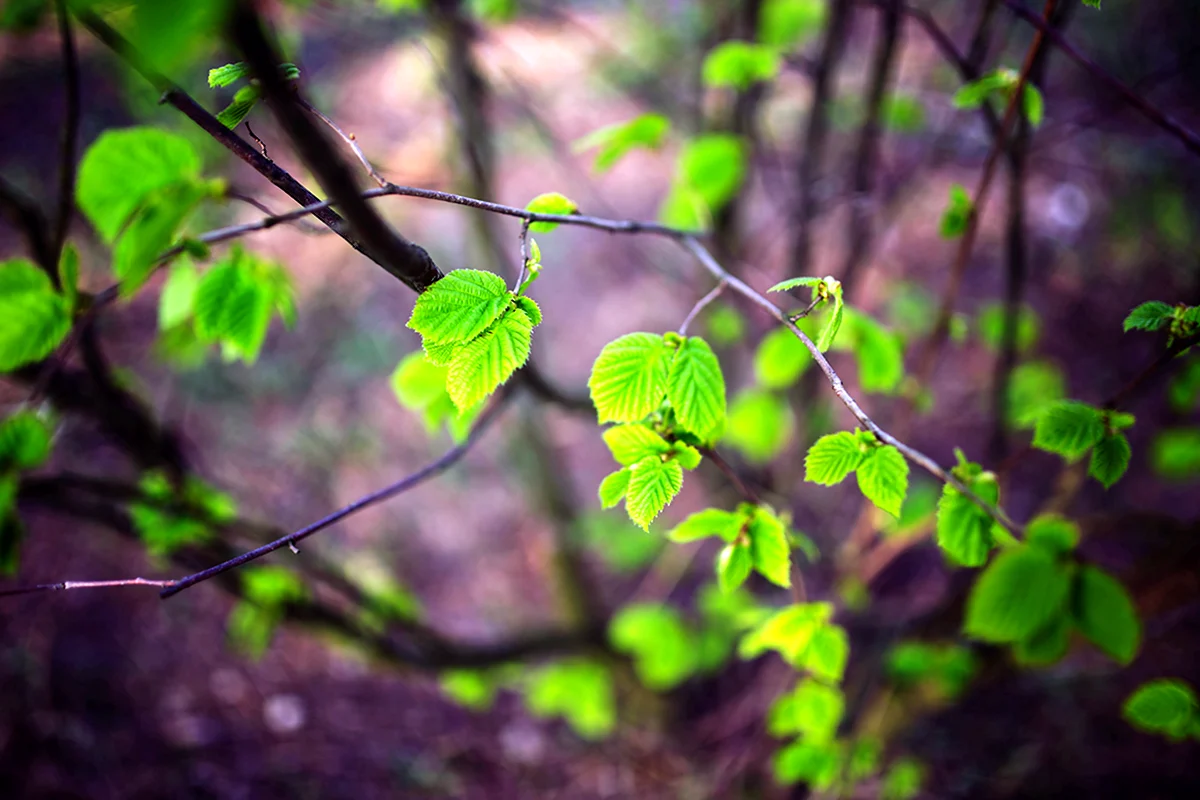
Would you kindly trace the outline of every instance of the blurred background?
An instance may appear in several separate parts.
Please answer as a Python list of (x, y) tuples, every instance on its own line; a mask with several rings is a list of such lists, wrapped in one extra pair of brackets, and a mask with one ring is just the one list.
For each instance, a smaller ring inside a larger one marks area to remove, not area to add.
[[(957, 447), (999, 474), (1005, 510), (1021, 521), (1050, 507), (1081, 522), (1084, 556), (1124, 581), (1145, 620), (1142, 652), (1124, 668), (1077, 641), (1065, 659), (1045, 669), (1017, 668), (1007, 651), (967, 643), (957, 634), (973, 571), (951, 569), (930, 537), (938, 486), (920, 474), (899, 523), (872, 514), (854, 485), (826, 488), (803, 483), (802, 454), (819, 435), (854, 425), (804, 355), (772, 335), (771, 320), (727, 294), (693, 328), (718, 349), (730, 394), (730, 420), (720, 450), (737, 473), (815, 543), (820, 558), (798, 558), (809, 598), (833, 600), (851, 637), (846, 726), (878, 738), (883, 752), (921, 763), (922, 797), (1181, 797), (1200, 784), (1196, 741), (1172, 742), (1134, 730), (1120, 715), (1122, 701), (1144, 680), (1173, 676), (1200, 685), (1200, 415), (1200, 362), (1194, 354), (1161, 366), (1121, 402), (1135, 416), (1130, 472), (1110, 490), (1028, 444), (1037, 407), (1064, 396), (1102, 406), (1160, 356), (1163, 339), (1120, 330), (1127, 311), (1145, 300), (1200, 303), (1198, 157), (1049, 42), (1033, 72), (1045, 116), (1002, 155), (944, 345), (924, 375), (922, 361), (959, 242), (944, 235), (953, 184), (973, 192), (994, 140), (986, 115), (955, 101), (965, 75), (1020, 68), (1035, 30), (1005, 2), (756, 2), (309, 1), (260, 4), (313, 105), (349, 134), (387, 180), (523, 206), (538, 193), (560, 191), (593, 216), (687, 222), (674, 198), (691, 144), (707, 134), (739, 136), (745, 168), (706, 220), (721, 262), (760, 291), (793, 274), (840, 276), (850, 304), (879, 322), (907, 368), (880, 378), (850, 350), (830, 357), (874, 420), (945, 465)], [(706, 462), (648, 535), (596, 501), (597, 484), (614, 467), (586, 398), (586, 379), (601, 346), (626, 332), (675, 330), (712, 280), (670, 240), (563, 227), (537, 236), (545, 269), (532, 291), (545, 315), (532, 352), (538, 371), (572, 403), (551, 404), (520, 390), (465, 458), (442, 476), (259, 563), (289, 571), (204, 584), (163, 602), (148, 588), (7, 597), (0, 606), (0, 783), (5, 797), (792, 797), (807, 791), (775, 780), (766, 715), (796, 674), (775, 655), (744, 661), (733, 652), (738, 615), (791, 602), (791, 595), (755, 578), (733, 599), (712, 592), (715, 543), (669, 544), (661, 534), (692, 511), (739, 501), (724, 474)], [(343, 242), (308, 225), (282, 225), (241, 240), (246, 249), (285, 265), (296, 291), (296, 326), (273, 325), (256, 364), (230, 363), (159, 331), (159, 278), (99, 316), (96, 329), (118, 381), (176, 435), (190, 472), (235, 501), (239, 521), (168, 555), (151, 555), (121, 497), (21, 496), (25, 535), (13, 584), (183, 574), (297, 528), (432, 461), (454, 445), (453, 430), (396, 400), (392, 371), (420, 342), (405, 325), (416, 295)], [(1200, 22), (1193, 2), (1061, 1), (1052, 23), (1078, 52), (1187, 128), (1200, 128)], [(45, 210), (53, 208), (66, 94), (53, 3), (5, 0), (0, 8), (0, 174)], [(199, 210), (192, 233), (292, 209), (295, 204), (186, 120), (82, 24), (75, 26), (82, 87), (81, 152), (105, 130), (150, 124), (184, 136), (201, 154), (205, 176), (225, 178), (228, 198)], [(208, 88), (207, 70), (235, 60), (207, 3), (181, 3), (165, 12), (106, 2), (96, 11), (136, 43), (150, 62), (215, 114), (237, 88)], [(372, 204), (441, 266), (517, 274), (520, 221), (419, 199), (389, 196)], [(608, 619), (632, 603), (668, 606), (686, 626), (678, 647), (706, 654), (669, 691), (649, 692), (604, 635)], [(142, 470), (86, 415), (61, 414), (45, 480), (84, 475), (136, 486)], [(783, 56), (769, 82), (724, 77), (707, 56), (724, 43), (771, 39)], [(592, 132), (653, 112), (670, 123), (608, 167)], [(70, 227), (88, 292), (112, 283), (108, 252), (80, 216)], [(314, 189), (315, 182), (265, 108), (247, 118), (271, 158)], [(548, 671), (594, 705), (564, 710), (521, 683)], [(0, 214), (0, 257), (26, 255), (20, 224)], [(27, 402), (29, 383), (7, 379), (0, 387), (6, 410)], [(877, 775), (842, 794), (874, 798), (885, 792)], [(585, 664), (604, 664), (606, 691), (590, 692)], [(1017, 324), (1005, 337), (1006, 302)]]

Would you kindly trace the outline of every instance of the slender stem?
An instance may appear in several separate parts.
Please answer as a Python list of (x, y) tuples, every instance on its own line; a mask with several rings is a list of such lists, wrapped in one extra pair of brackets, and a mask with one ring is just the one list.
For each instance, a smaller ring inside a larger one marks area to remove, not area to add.
[(168, 580), (155, 580), (138, 577), (130, 579), (87, 581), (65, 581), (57, 583), (36, 585), (5, 590), (0, 590), (0, 597), (15, 596), (50, 591), (88, 589), (139, 586), (148, 586), (162, 588), (172, 586), (174, 581)]
[(528, 246), (530, 222), (527, 220), (522, 224), (519, 236), (520, 244), (519, 248), (520, 252), (520, 262), (518, 274), (514, 286), (514, 291), (520, 294), (524, 292), (526, 275), (528, 270), (529, 256), (529, 251)]
[(688, 327), (701, 311), (718, 298), (728, 286), (727, 281), (721, 280), (718, 284), (698, 301), (689, 312), (678, 329), (679, 336), (685, 336), (687, 332)]
[(334, 121), (304, 99), (298, 97), (297, 100), (301, 107), (318, 118), (332, 130), (347, 144), (373, 180), (381, 187), (386, 186), (388, 182), (377, 170), (368, 159), (358, 144), (355, 136), (342, 130)]
[(726, 477), (733, 485), (739, 494), (747, 501), (756, 505), (763, 503), (761, 497), (743, 480), (728, 462), (715, 448), (709, 447), (700, 448), (701, 454), (710, 460)]
[[(78, 144), (81, 114), (80, 70), (77, 51), (65, 0), (56, 0), (56, 8), (63, 61), (66, 98), (66, 110), (60, 147), (60, 157), (58, 206), (52, 241), (52, 251), (57, 262), (66, 241), (69, 226), (75, 203), (74, 190), (76, 179), (76, 153)], [(60, 285), (56, 264), (51, 279), (56, 287)]]

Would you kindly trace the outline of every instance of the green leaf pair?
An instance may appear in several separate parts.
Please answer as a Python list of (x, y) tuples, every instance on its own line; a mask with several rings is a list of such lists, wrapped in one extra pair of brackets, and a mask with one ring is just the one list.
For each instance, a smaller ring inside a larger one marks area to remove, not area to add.
[(1089, 565), (1079, 566), (1068, 560), (1079, 540), (1077, 526), (1060, 517), (1049, 515), (1037, 518), (1027, 527), (1027, 544), (1007, 549), (981, 574), (968, 600), (964, 630), (967, 635), (989, 642), (1014, 644), (1018, 662), (1035, 665), (1054, 663), (1065, 654), (1073, 627), (1109, 656), (1123, 665), (1131, 662), (1138, 651), (1142, 629), (1131, 599), (1121, 584), (1099, 568)]
[(114, 246), (113, 265), (123, 296), (129, 297), (145, 282), (159, 263), (159, 257), (177, 241), (187, 219), (203, 199), (223, 189), (223, 185), (203, 180), (200, 175), (200, 159), (187, 139), (153, 128), (143, 127), (105, 132), (89, 147), (80, 164), (76, 193), (79, 206), (105, 242)]
[(637, 147), (656, 150), (662, 146), (670, 129), (670, 123), (667, 117), (656, 113), (647, 113), (625, 122), (605, 126), (578, 140), (572, 145), (576, 152), (593, 149), (598, 149), (592, 168), (597, 172), (604, 172), (610, 169), (628, 153)]
[(715, 509), (708, 509), (692, 514), (668, 532), (668, 538), (677, 542), (687, 542), (715, 535), (727, 542), (717, 557), (716, 568), (719, 588), (726, 594), (732, 593), (748, 578), (751, 571), (756, 570), (772, 583), (786, 588), (791, 586), (791, 546), (788, 539), (787, 524), (768, 507), (742, 503), (732, 512)]
[(702, 459), (698, 450), (683, 442), (669, 442), (645, 425), (626, 424), (612, 427), (605, 431), (603, 436), (614, 457), (623, 468), (605, 478), (599, 488), (599, 495), (603, 509), (611, 508), (623, 499), (630, 518), (644, 530), (648, 530), (650, 524), (678, 493), (682, 487), (683, 471), (696, 468)]
[[(1006, 103), (1019, 82), (1019, 74), (1012, 69), (1002, 68), (986, 74), (978, 79), (963, 86), (952, 96), (952, 105), (958, 109), (977, 109), (994, 96), (1000, 96)], [(1022, 98), (1022, 109), (1030, 124), (1035, 128), (1041, 125), (1044, 118), (1044, 98), (1036, 86), (1026, 82)]]
[(1158, 679), (1143, 684), (1128, 698), (1123, 708), (1123, 715), (1132, 725), (1144, 731), (1161, 734), (1176, 742), (1188, 736), (1200, 740), (1200, 709), (1195, 692), (1185, 681), (1173, 679)]
[(778, 74), (782, 61), (778, 50), (770, 46), (741, 41), (728, 41), (720, 44), (707, 54), (702, 67), (702, 82), (708, 87), (726, 87), (744, 91), (758, 83), (769, 81)]
[(1200, 306), (1187, 306), (1183, 304), (1172, 306), (1160, 301), (1149, 301), (1134, 308), (1123, 322), (1123, 331), (1140, 330), (1153, 332), (1164, 328), (1168, 329), (1168, 347), (1177, 339), (1189, 339), (1200, 334)]
[(138, 484), (147, 501), (130, 503), (129, 512), (135, 528), (150, 554), (156, 556), (166, 556), (183, 546), (202, 543), (211, 537), (213, 527), (229, 522), (236, 516), (236, 504), (229, 496), (215, 490), (199, 479), (189, 476), (180, 488), (175, 487), (164, 473), (155, 471), (145, 474)]
[(530, 674), (525, 687), (525, 700), (530, 713), (537, 717), (561, 716), (580, 737), (591, 740), (605, 737), (614, 729), (616, 722), (614, 691), (609, 670), (601, 663), (580, 658), (557, 661)]
[(289, 275), (281, 265), (257, 257), (235, 245), (220, 261), (201, 275), (189, 259), (182, 258), (174, 265), (160, 295), (159, 324), (164, 334), (181, 329), (190, 319), (197, 342), (208, 344), (220, 344), (225, 360), (239, 359), (248, 364), (255, 363), (260, 353), (273, 316), (277, 314), (289, 325), (294, 324), (296, 315), (294, 295)]
[(940, 695), (951, 700), (960, 695), (974, 675), (977, 668), (976, 659), (968, 648), (954, 644), (934, 644), (918, 641), (905, 641), (892, 648), (887, 655), (886, 666), (889, 679), (901, 688), (930, 686)]
[(1047, 407), (1038, 415), (1032, 444), (1036, 448), (1058, 454), (1070, 463), (1076, 461), (1091, 450), (1088, 474), (1109, 488), (1126, 472), (1131, 458), (1131, 448), (1127, 438), (1121, 431), (1133, 425), (1136, 419), (1130, 414), (1107, 409), (1100, 409), (1075, 401), (1060, 401)]
[(805, 457), (805, 480), (828, 486), (837, 485), (852, 472), (856, 473), (859, 487), (863, 494), (880, 509), (898, 518), (908, 490), (909, 469), (906, 460), (894, 446), (881, 444), (872, 432), (857, 430), (853, 433), (840, 432), (823, 436), (814, 443)]
[(498, 275), (486, 271), (464, 269), (450, 272), (419, 296), (407, 326), (421, 334), (427, 359), (433, 365), (447, 367), (446, 388), (458, 412), (467, 412), (474, 408), (506, 381), (529, 359), (533, 328), (542, 321), (540, 309), (532, 299), (512, 293)]
[(830, 683), (836, 683), (842, 680), (849, 653), (849, 639), (844, 629), (832, 623), (833, 607), (828, 603), (792, 604), (775, 613), (747, 633), (739, 643), (738, 654), (743, 659), (755, 658), (768, 651), (775, 651), (794, 667)]

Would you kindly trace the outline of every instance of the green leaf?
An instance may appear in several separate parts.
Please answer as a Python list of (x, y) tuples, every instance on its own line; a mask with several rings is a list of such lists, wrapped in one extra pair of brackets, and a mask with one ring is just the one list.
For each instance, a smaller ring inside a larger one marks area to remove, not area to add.
[(529, 318), (535, 327), (541, 324), (543, 316), (539, 306), (535, 301), (526, 296), (520, 296), (515, 299), (516, 307), (523, 311)]
[(925, 770), (921, 763), (911, 758), (904, 758), (895, 760), (883, 777), (880, 793), (881, 800), (911, 800), (920, 794), (925, 775)]
[(795, 424), (790, 408), (783, 400), (770, 392), (760, 391), (746, 391), (735, 398), (729, 409), (723, 440), (740, 451), (752, 463), (766, 463), (774, 459), (786, 446), (793, 435)]
[(625, 497), (632, 473), (629, 468), (624, 468), (605, 477), (602, 481), (599, 488), (599, 497), (603, 509), (608, 509), (614, 507)]
[(261, 659), (271, 641), (282, 616), (280, 611), (272, 609), (265, 609), (248, 602), (239, 602), (233, 608), (226, 622), (226, 629), (229, 642), (232, 648), (253, 660)]
[[(995, 545), (992, 533), (992, 520), (986, 512), (948, 483), (943, 489), (937, 512), (937, 536), (938, 544), (952, 561), (962, 566), (973, 567), (981, 566), (986, 562), (988, 554)], [(993, 476), (986, 479), (972, 479), (968, 487), (987, 502), (994, 504), (998, 498), (998, 488)]]
[(1022, 109), (1032, 128), (1038, 128), (1044, 120), (1044, 99), (1041, 91), (1034, 85), (1027, 83), (1024, 87), (1022, 99)]
[(530, 354), (533, 323), (521, 309), (513, 309), (499, 318), (492, 327), (462, 347), (455, 355), (449, 367), (447, 379), (447, 390), (456, 407), (462, 412), (474, 407), (509, 379), (514, 372), (526, 363)]
[(663, 336), (646, 333), (632, 333), (619, 338), (605, 346), (593, 365), (589, 381), (589, 388), (593, 402), (597, 409), (599, 422), (638, 422), (660, 406), (667, 391), (669, 360), (673, 353), (666, 345)]
[[(525, 210), (533, 213), (570, 216), (578, 213), (578, 206), (571, 200), (559, 192), (542, 193), (533, 198), (527, 205)], [(559, 223), (555, 222), (532, 222), (529, 227), (531, 233), (543, 233), (551, 231), (558, 227)]]
[(486, 710), (492, 706), (496, 693), (496, 686), (487, 678), (486, 674), (478, 670), (447, 670), (439, 675), (439, 686), (443, 693), (461, 706), (478, 711)]
[(55, 291), (48, 276), (30, 261), (23, 259), (15, 259), (0, 263), (0, 371), (9, 372), (25, 364), (41, 360), (53, 352), (67, 335), (71, 327), (70, 312), (66, 299)]
[(746, 145), (738, 136), (714, 133), (698, 136), (686, 143), (680, 155), (677, 178), (686, 187), (697, 194), (710, 212), (714, 213), (723, 207), (741, 187), (747, 170), (747, 160)]
[(940, 219), (939, 232), (943, 238), (951, 239), (962, 235), (966, 229), (973, 205), (969, 194), (963, 185), (956, 183), (951, 185), (949, 192), (949, 202)]
[(698, 337), (689, 337), (679, 345), (669, 370), (666, 393), (675, 413), (677, 421), (686, 429), (702, 440), (707, 440), (724, 422), (726, 415), (725, 384), (718, 359), (704, 340)]
[(308, 596), (308, 590), (299, 576), (287, 568), (278, 566), (262, 566), (247, 568), (239, 573), (245, 600), (261, 607), (279, 607), (291, 602), (302, 600)]
[(749, 547), (743, 544), (729, 543), (724, 546), (718, 555), (716, 566), (718, 585), (721, 591), (727, 594), (734, 592), (742, 585), (749, 576), (753, 568), (753, 561)]
[(1011, 80), (1006, 70), (996, 70), (962, 86), (953, 96), (951, 101), (954, 108), (962, 110), (972, 110), (981, 107), (992, 94), (1007, 87)]
[(658, 604), (636, 604), (625, 607), (614, 617), (609, 626), (609, 638), (615, 649), (633, 656), (634, 668), (639, 680), (648, 688), (659, 691), (671, 689), (692, 675), (696, 668), (696, 655), (695, 638), (676, 611), (667, 606)]
[(766, 389), (781, 389), (789, 387), (795, 383), (813, 361), (807, 348), (791, 330), (785, 327), (779, 327), (770, 332), (759, 344), (754, 357), (754, 369), (757, 382)]
[(667, 117), (656, 113), (648, 113), (625, 122), (606, 126), (597, 130), (577, 141), (572, 145), (575, 152), (599, 148), (592, 166), (598, 172), (607, 171), (630, 151), (635, 148), (659, 149), (662, 145), (671, 126)]
[(888, 329), (866, 314), (847, 307), (845, 311), (845, 334), (842, 339), (847, 340), (855, 356), (860, 385), (865, 392), (891, 393), (899, 386), (904, 374), (904, 357), (901, 336)]
[(767, 290), (768, 293), (788, 291), (795, 288), (802, 287), (816, 287), (821, 283), (821, 279), (814, 277), (795, 277), (780, 282), (774, 285)]
[(775, 650), (790, 663), (799, 664), (812, 639), (833, 615), (833, 606), (828, 603), (806, 603), (787, 606), (764, 620), (742, 638), (738, 650), (739, 656), (744, 659), (754, 658), (769, 650)]
[(658, 456), (652, 456), (643, 459), (632, 466), (630, 478), (625, 499), (627, 510), (631, 519), (643, 529), (648, 530), (650, 524), (681, 490), (683, 476), (683, 470), (679, 463), (673, 460), (664, 462)]
[(1155, 472), (1168, 479), (1177, 480), (1191, 479), (1200, 474), (1200, 428), (1177, 428), (1160, 431), (1154, 439), (1151, 449), (1151, 461)]
[(146, 473), (138, 485), (151, 502), (129, 504), (129, 513), (135, 528), (150, 554), (156, 556), (166, 556), (183, 546), (201, 543), (212, 537), (211, 526), (229, 522), (236, 515), (236, 505), (228, 496), (213, 489), (197, 478), (189, 478), (185, 480), (182, 492), (178, 492), (161, 472)]
[(229, 104), (216, 115), (219, 122), (227, 128), (231, 130), (235, 128), (245, 120), (257, 104), (260, 97), (260, 89), (256, 86), (246, 86), (238, 90)]
[(805, 480), (827, 486), (837, 485), (864, 462), (865, 454), (854, 434), (843, 431), (823, 436), (816, 441), (808, 451), (805, 458)]
[(790, 785), (802, 781), (820, 793), (832, 788), (838, 779), (842, 764), (845, 747), (842, 743), (831, 741), (813, 741), (805, 739), (794, 742), (776, 753), (772, 763), (772, 767), (776, 780), (783, 785)]
[(709, 312), (705, 321), (705, 328), (708, 334), (708, 338), (717, 344), (728, 346), (739, 342), (745, 337), (745, 320), (739, 312), (727, 306), (718, 306)]
[[(30, 411), (19, 411), (0, 422), (0, 471), (21, 470), (29, 470), (40, 466), (48, 460), (51, 450), (52, 430), (42, 418)], [(0, 504), (0, 513), (6, 510), (5, 504)]]
[(178, 183), (152, 192), (121, 233), (113, 251), (113, 269), (120, 283), (120, 290), (123, 297), (131, 296), (146, 280), (158, 265), (160, 256), (177, 241), (184, 224), (204, 196), (206, 191), (201, 184)]
[(165, 330), (185, 322), (192, 316), (196, 293), (199, 283), (199, 274), (191, 260), (186, 258), (180, 258), (172, 267), (162, 289), (159, 305), (158, 316), (160, 330)]
[(462, 343), (458, 342), (453, 342), (442, 344), (423, 340), (422, 347), (428, 361), (432, 364), (439, 366), (448, 367), (462, 347)]
[(1088, 474), (1104, 485), (1107, 490), (1120, 479), (1126, 471), (1131, 459), (1131, 448), (1127, 438), (1122, 434), (1106, 434), (1094, 447), (1089, 465)]
[(913, 134), (918, 133), (925, 129), (926, 115), (924, 106), (918, 97), (904, 94), (890, 94), (884, 100), (882, 111), (882, 121), (885, 129), (902, 134)]
[(777, 711), (773, 708), (771, 717), (768, 722), (769, 729), (774, 735), (799, 734), (805, 737), (805, 741), (826, 742), (833, 740), (843, 715), (845, 706), (844, 698), (840, 690), (811, 679), (805, 679), (799, 683), (790, 695), (784, 695), (781, 699), (782, 710)]
[(801, 666), (815, 676), (831, 683), (840, 683), (843, 678), (850, 651), (849, 637), (842, 627), (830, 624), (819, 629), (814, 633), (808, 646), (803, 652)]
[(751, 555), (755, 569), (768, 580), (777, 585), (786, 588), (791, 586), (791, 570), (790, 549), (784, 524), (772, 513), (759, 506), (755, 511), (747, 530), (750, 540)]
[(1197, 711), (1197, 698), (1191, 687), (1181, 680), (1159, 679), (1143, 684), (1125, 701), (1122, 715), (1134, 726), (1146, 731), (1166, 734), (1174, 738), (1182, 738), (1193, 724)]
[(76, 194), (79, 206), (106, 243), (111, 244), (133, 213), (145, 203), (152, 193), (174, 185), (195, 183), (199, 179), (200, 161), (192, 145), (182, 137), (151, 127), (104, 131), (86, 151), (80, 164)]
[(766, 0), (762, 5), (759, 18), (758, 39), (765, 44), (778, 47), (784, 50), (791, 49), (819, 31), (826, 14), (826, 2), (822, 0)]
[(228, 353), (240, 358), (248, 364), (256, 360), (266, 336), (273, 308), (273, 290), (264, 277), (264, 272), (268, 267), (239, 249), (234, 249), (224, 261), (211, 269), (202, 277), (195, 294), (194, 308), (196, 333), (204, 342), (220, 342)]
[(743, 91), (758, 83), (772, 80), (779, 72), (781, 61), (778, 51), (773, 47), (741, 41), (727, 41), (720, 44), (708, 53), (702, 65), (702, 81), (706, 87), (728, 87)]
[(446, 395), (447, 368), (430, 363), (423, 352), (417, 351), (409, 354), (399, 362), (390, 379), (390, 385), (399, 404), (403, 407), (411, 410), (422, 411)]
[(406, 326), (421, 334), (426, 341), (441, 344), (470, 341), (481, 334), (495, 323), (510, 305), (513, 297), (501, 277), (487, 271), (465, 269), (452, 271), (435, 283), (419, 296)]
[(732, 542), (749, 522), (744, 514), (711, 508), (692, 514), (669, 531), (667, 535), (670, 540), (680, 543), (688, 542), (714, 535), (719, 536), (727, 542)]
[(629, 466), (648, 456), (656, 456), (669, 452), (672, 446), (656, 433), (644, 425), (626, 424), (612, 427), (603, 432), (602, 436), (616, 461), (623, 466)]
[(1036, 448), (1060, 455), (1069, 462), (1074, 462), (1081, 457), (1105, 435), (1104, 426), (1097, 410), (1089, 405), (1074, 401), (1062, 401), (1047, 408), (1039, 415), (1032, 444)]
[(1149, 301), (1134, 308), (1125, 319), (1123, 323), (1123, 332), (1134, 330), (1155, 331), (1169, 324), (1174, 315), (1174, 308), (1166, 303), (1159, 301)]
[(228, 64), (208, 70), (208, 84), (210, 88), (226, 87), (243, 79), (249, 78), (251, 73), (249, 66), (243, 62), (237, 62)]
[(1089, 7), (1097, 9), (1101, 9), (1101, 0), (1082, 0), (1083, 4)]
[(1026, 529), (1026, 539), (1030, 545), (1042, 548), (1052, 555), (1065, 555), (1074, 551), (1080, 540), (1079, 527), (1073, 522), (1056, 514), (1042, 514), (1030, 521)]
[(832, 293), (834, 303), (833, 308), (825, 324), (822, 328), (816, 342), (817, 347), (823, 352), (827, 351), (833, 344), (835, 338), (841, 327), (845, 309), (840, 282)]
[(898, 518), (908, 490), (908, 480), (909, 468), (905, 459), (895, 447), (888, 445), (870, 449), (858, 466), (856, 472), (859, 488), (866, 497), (879, 508)]
[(1072, 614), (1076, 625), (1087, 638), (1108, 655), (1123, 665), (1129, 664), (1137, 654), (1141, 636), (1141, 625), (1132, 601), (1124, 587), (1112, 577), (1094, 566), (1083, 566), (1077, 575), (1071, 605)]
[(677, 441), (672, 444), (669, 456), (682, 466), (686, 470), (693, 470), (698, 467), (702, 460), (702, 456), (699, 450), (681, 441)]
[(602, 664), (582, 659), (569, 659), (548, 666), (536, 671), (531, 675), (526, 689), (525, 700), (531, 714), (538, 717), (561, 715), (578, 735), (586, 739), (599, 739), (609, 735), (615, 726), (615, 704), (611, 675)]
[(994, 643), (1017, 642), (1028, 638), (1061, 612), (1069, 592), (1070, 582), (1067, 571), (1040, 548), (1018, 547), (1002, 552), (978, 579), (967, 602), (964, 632), (974, 638)]
[(1066, 394), (1066, 386), (1061, 370), (1052, 364), (1042, 361), (1021, 363), (1012, 371), (1008, 385), (1007, 406), (1007, 418), (1010, 426), (1019, 430), (1035, 428), (1037, 419), (1046, 408), (1063, 399)]

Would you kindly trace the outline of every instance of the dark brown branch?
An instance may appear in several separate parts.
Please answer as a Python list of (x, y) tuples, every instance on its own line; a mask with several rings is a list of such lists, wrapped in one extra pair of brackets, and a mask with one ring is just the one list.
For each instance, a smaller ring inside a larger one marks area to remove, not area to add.
[(832, 98), (834, 76), (842, 57), (851, 15), (851, 0), (833, 0), (823, 36), (820, 55), (813, 72), (812, 101), (807, 124), (800, 148), (801, 155), (797, 169), (798, 198), (793, 217), (794, 239), (791, 256), (791, 275), (809, 275), (811, 244), (811, 222), (817, 211), (816, 183), (823, 156), (828, 130), (828, 111)]
[(0, 210), (6, 210), (16, 226), (25, 237), (32, 260), (50, 276), (52, 280), (57, 280), (57, 260), (53, 251), (49, 234), (49, 225), (43, 213), (31, 199), (0, 175)]
[(1149, 102), (1142, 93), (1135, 92), (1079, 50), (1049, 24), (1044, 17), (1039, 17), (1016, 0), (1004, 0), (1005, 5), (1017, 16), (1035, 27), (1039, 35), (1043, 35), (1074, 62), (1118, 95), (1129, 105), (1137, 110), (1150, 121), (1179, 140), (1189, 152), (1200, 156), (1200, 136)]
[(869, 250), (872, 233), (872, 184), (877, 168), (882, 111), (891, 80), (900, 33), (900, 0), (890, 0), (882, 6), (879, 28), (879, 40), (871, 66), (866, 115), (859, 134), (851, 182), (853, 197), (850, 207), (851, 216), (846, 239), (847, 254), (840, 279), (845, 292), (849, 294), (858, 270)]
[(329, 197), (338, 202), (350, 231), (374, 261), (418, 293), (441, 278), (442, 274), (424, 249), (400, 236), (360, 197), (360, 190), (350, 168), (298, 100), (297, 89), (285, 80), (277, 67), (283, 61), (276, 47), (268, 41), (266, 32), (250, 3), (237, 3), (233, 12), (229, 32), (231, 40), (244, 57), (259, 82), (263, 95), (303, 161), (313, 172)]

